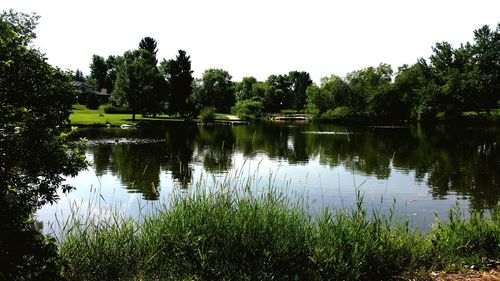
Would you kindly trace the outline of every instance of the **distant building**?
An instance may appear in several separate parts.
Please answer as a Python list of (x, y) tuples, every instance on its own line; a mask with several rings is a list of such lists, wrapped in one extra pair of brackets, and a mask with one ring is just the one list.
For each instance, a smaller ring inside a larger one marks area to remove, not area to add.
[(94, 93), (99, 101), (100, 104), (108, 103), (111, 95), (109, 94), (105, 88), (104, 88), (99, 91), (96, 90), (96, 87), (93, 86), (84, 82), (78, 81), (73, 81), (72, 80), (71, 85), (79, 90), (79, 95), (76, 99), (81, 103), (85, 103), (89, 94)]

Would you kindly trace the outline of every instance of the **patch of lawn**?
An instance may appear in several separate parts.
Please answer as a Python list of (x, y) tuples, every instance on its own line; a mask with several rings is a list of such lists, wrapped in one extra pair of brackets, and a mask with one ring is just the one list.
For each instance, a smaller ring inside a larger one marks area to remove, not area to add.
[[(89, 109), (84, 106), (86, 105), (74, 104), (73, 107), (73, 111), (69, 118), (72, 125), (93, 126), (104, 126), (109, 123), (113, 126), (119, 126), (123, 124), (133, 124), (132, 118), (132, 114), (108, 114), (104, 112), (105, 105), (102, 105), (96, 110)], [(167, 115), (163, 115), (153, 118), (149, 117), (145, 118), (140, 114), (136, 114), (136, 122), (143, 120), (175, 120)]]

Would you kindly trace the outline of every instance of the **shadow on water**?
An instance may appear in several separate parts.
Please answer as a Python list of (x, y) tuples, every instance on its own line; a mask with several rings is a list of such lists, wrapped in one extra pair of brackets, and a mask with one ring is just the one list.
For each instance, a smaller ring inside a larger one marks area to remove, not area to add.
[(206, 127), (184, 122), (172, 122), (162, 126), (128, 130), (114, 129), (81, 129), (79, 135), (90, 140), (116, 140), (90, 143), (87, 152), (90, 156), (97, 176), (110, 173), (118, 178), (123, 185), (132, 192), (141, 192), (146, 200), (158, 199), (161, 173), (165, 170), (183, 188), (187, 188), (193, 177), (194, 164), (199, 165), (209, 174), (226, 173), (233, 168), (235, 154), (241, 154), (246, 158), (252, 159), (256, 155), (263, 155), (276, 162), (285, 161), (292, 166), (299, 166), (307, 170), (311, 161), (319, 161), (320, 165), (333, 168), (338, 167), (381, 180), (389, 180), (395, 171), (414, 175), (412, 180), (424, 184), (434, 199), (442, 199), (451, 194), (455, 194), (468, 198), (471, 208), (478, 210), (493, 209), (498, 206), (500, 195), (500, 154), (497, 146), (500, 142), (500, 128), (493, 126), (454, 126), (438, 125), (426, 127), (415, 125), (400, 127), (339, 126), (328, 124), (253, 124), (242, 126), (212, 126)]

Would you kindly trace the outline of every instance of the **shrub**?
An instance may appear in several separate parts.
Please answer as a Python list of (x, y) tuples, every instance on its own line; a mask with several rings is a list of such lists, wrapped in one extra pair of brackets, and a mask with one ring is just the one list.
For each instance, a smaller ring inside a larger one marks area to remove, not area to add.
[(256, 118), (260, 118), (262, 115), (263, 110), (263, 106), (262, 102), (253, 100), (245, 100), (238, 102), (232, 107), (231, 112), (239, 117), (244, 120), (252, 120)]
[(120, 107), (115, 106), (111, 105), (106, 105), (104, 108), (104, 112), (108, 114), (132, 114), (133, 112), (130, 108)]
[(213, 108), (211, 107), (204, 107), (200, 112), (199, 119), (201, 119), (203, 123), (209, 123), (214, 121), (215, 117), (215, 112)]
[(345, 106), (341, 106), (336, 108), (332, 110), (331, 109), (322, 114), (321, 115), (320, 119), (327, 120), (352, 120), (355, 116), (356, 115), (354, 111), (350, 108)]
[(95, 94), (94, 93), (90, 93), (87, 97), (86, 102), (86, 107), (89, 109), (94, 109), (92, 110), (98, 109), (99, 105), (99, 102)]

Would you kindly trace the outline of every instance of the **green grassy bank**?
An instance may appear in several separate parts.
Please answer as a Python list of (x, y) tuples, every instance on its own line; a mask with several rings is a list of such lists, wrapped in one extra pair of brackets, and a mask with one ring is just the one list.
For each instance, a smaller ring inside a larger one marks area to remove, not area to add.
[(368, 215), (360, 203), (349, 210), (329, 210), (318, 216), (308, 215), (303, 203), (294, 203), (275, 190), (256, 193), (246, 192), (236, 192), (225, 183), (217, 192), (196, 191), (191, 194), (184, 192), (176, 193), (156, 214), (142, 218), (142, 222), (116, 214), (110, 218), (98, 220), (94, 217), (84, 221), (75, 213), (64, 225), (59, 236), (60, 255), (65, 266), (64, 275), (70, 280), (389, 280), (395, 276), (406, 275), (440, 269), (465, 269), (472, 265), (482, 269), (488, 261), (500, 259), (500, 225), (492, 219), (473, 213), (468, 220), (462, 219), (458, 208), (450, 211), (450, 221), (445, 223), (436, 222), (429, 234), (423, 234), (410, 228), (407, 222), (396, 219), (396, 213)]
[[(104, 112), (105, 105), (101, 105), (97, 110), (88, 109), (85, 105), (75, 104), (73, 107), (73, 111), (69, 119), (72, 126), (80, 126), (103, 127), (109, 124), (112, 126), (119, 126), (123, 124), (135, 124), (132, 120), (132, 114), (109, 114)], [(166, 121), (179, 121), (184, 120), (178, 117), (173, 117), (166, 115), (161, 115), (154, 118), (152, 117), (144, 117), (140, 114), (136, 114), (136, 122), (143, 121), (157, 122)], [(217, 113), (215, 117), (216, 121), (229, 121), (230, 119), (227, 114)]]

